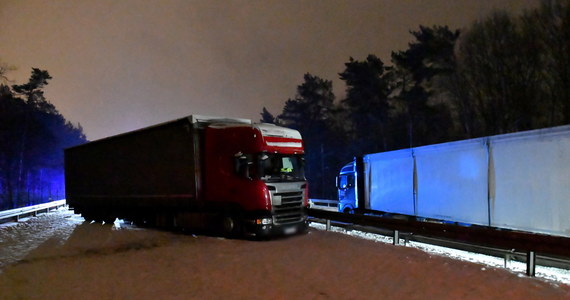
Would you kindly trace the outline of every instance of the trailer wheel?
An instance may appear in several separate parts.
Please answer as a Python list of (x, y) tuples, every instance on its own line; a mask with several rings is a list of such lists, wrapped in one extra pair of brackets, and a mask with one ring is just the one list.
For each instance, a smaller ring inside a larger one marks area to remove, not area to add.
[(95, 216), (94, 218), (93, 214), (86, 212), (81, 212), (81, 216), (85, 219), (85, 221), (89, 223), (95, 220)]
[(100, 210), (91, 210), (88, 215), (90, 219), (91, 217), (94, 222), (102, 224), (104, 221), (106, 217), (106, 215)]
[(108, 215), (103, 218), (103, 222), (106, 224), (113, 224), (116, 218), (117, 217), (115, 217), (111, 215)]

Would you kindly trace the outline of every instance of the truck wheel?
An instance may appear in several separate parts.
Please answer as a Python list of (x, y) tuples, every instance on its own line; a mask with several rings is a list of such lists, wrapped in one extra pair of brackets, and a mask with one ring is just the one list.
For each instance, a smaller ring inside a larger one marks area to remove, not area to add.
[(350, 208), (351, 207), (346, 207), (343, 212), (346, 213), (350, 214), (354, 214), (354, 209)]
[(240, 235), (241, 231), (241, 225), (237, 217), (233, 215), (225, 215), (222, 220), (222, 232), (224, 236), (229, 237), (236, 237)]

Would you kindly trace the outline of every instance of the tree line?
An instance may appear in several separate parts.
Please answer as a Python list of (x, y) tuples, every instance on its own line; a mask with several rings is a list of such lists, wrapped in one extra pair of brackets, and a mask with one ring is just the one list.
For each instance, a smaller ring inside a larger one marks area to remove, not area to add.
[(414, 39), (406, 50), (392, 52), (389, 66), (373, 54), (360, 61), (350, 57), (339, 77), (346, 85), (346, 95), (337, 101), (333, 91), (332, 81), (310, 74), (305, 74), (295, 96), (285, 102), (282, 112), (276, 116), (263, 107), (261, 121), (298, 129), (305, 139), (307, 171), (311, 197), (336, 199), (334, 180), (340, 168), (358, 155), (399, 149), (457, 140), (570, 124), (570, 12), (570, 0), (544, 0), (538, 8), (526, 11), (517, 17), (502, 11), (497, 11), (462, 30), (452, 30), (445, 26), (419, 26), (419, 30), (410, 32)]
[(37, 204), (64, 198), (63, 149), (75, 145), (86, 142), (86, 138), (80, 125), (76, 126), (65, 119), (58, 111), (45, 97), (43, 89), (52, 78), (47, 71), (33, 68), (28, 83), (8, 86), (9, 81), (5, 74), (11, 69), (4, 64), (0, 67), (0, 135), (0, 210)]

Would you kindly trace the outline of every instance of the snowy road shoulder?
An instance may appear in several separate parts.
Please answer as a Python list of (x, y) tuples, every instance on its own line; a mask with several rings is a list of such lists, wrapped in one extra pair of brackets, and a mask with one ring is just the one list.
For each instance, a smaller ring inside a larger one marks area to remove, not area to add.
[(18, 222), (14, 222), (4, 223), (0, 225), (0, 270), (7, 265), (14, 263), (22, 259), (39, 246), (49, 240), (53, 243), (63, 243), (72, 232), (75, 226), (83, 222), (84, 219), (65, 208), (61, 208), (56, 211), (41, 214), (36, 217), (23, 218)]
[[(476, 263), (482, 265), (481, 269), (485, 271), (485, 267), (500, 268), (504, 268), (504, 259), (487, 255), (438, 246), (413, 241), (407, 242), (407, 247), (415, 248), (431, 254), (447, 257), (454, 259)], [(540, 266), (536, 266), (536, 277), (565, 284), (570, 284), (570, 270)], [(355, 230), (348, 230), (340, 227), (332, 226), (331, 231), (387, 244), (393, 244), (393, 238), (387, 236)], [(526, 268), (526, 264), (521, 262), (512, 261), (508, 264), (506, 269), (522, 277), (526, 276), (525, 274)], [(326, 230), (326, 225), (317, 223), (311, 223), (311, 227), (321, 230)]]

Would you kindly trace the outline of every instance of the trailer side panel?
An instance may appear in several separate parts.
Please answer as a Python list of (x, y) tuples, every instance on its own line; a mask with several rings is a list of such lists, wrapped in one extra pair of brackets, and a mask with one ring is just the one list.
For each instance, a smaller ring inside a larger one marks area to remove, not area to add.
[(492, 214), (493, 226), (570, 236), (570, 129), (566, 126), (491, 138), (493, 161), (490, 172), (494, 178), (490, 183), (492, 197), (490, 202)]
[(192, 199), (196, 199), (198, 168), (195, 159), (195, 144), (192, 125), (188, 120), (182, 119), (149, 128), (67, 149), (65, 155), (67, 198), (71, 206), (139, 207), (151, 207), (159, 209), (169, 207), (189, 207), (192, 203)]

